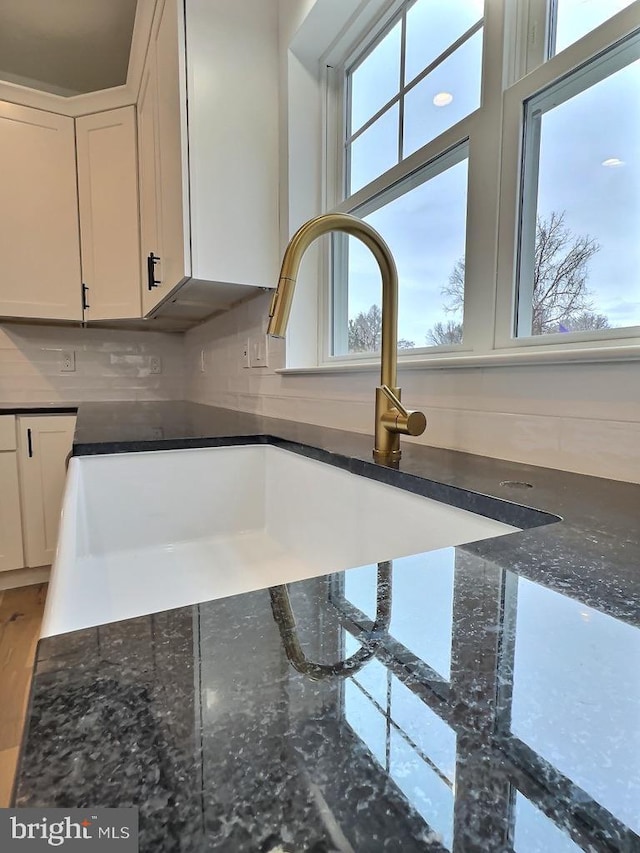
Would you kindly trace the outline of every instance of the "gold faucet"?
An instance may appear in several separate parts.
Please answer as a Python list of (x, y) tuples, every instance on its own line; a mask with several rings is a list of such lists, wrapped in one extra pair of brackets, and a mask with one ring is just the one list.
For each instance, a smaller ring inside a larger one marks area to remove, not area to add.
[(305, 223), (292, 238), (285, 252), (277, 288), (274, 293), (269, 312), (268, 334), (277, 337), (284, 337), (289, 318), (294, 291), (301, 260), (310, 244), (321, 236), (333, 231), (340, 231), (356, 237), (370, 249), (379, 266), (382, 278), (381, 382), (376, 389), (375, 416), (375, 432), (373, 456), (376, 461), (387, 464), (397, 463), (401, 456), (400, 434), (416, 436), (422, 434), (426, 427), (426, 418), (422, 412), (407, 410), (401, 402), (401, 390), (397, 386), (398, 279), (396, 266), (390, 249), (378, 232), (362, 220), (349, 214), (332, 213), (319, 216)]

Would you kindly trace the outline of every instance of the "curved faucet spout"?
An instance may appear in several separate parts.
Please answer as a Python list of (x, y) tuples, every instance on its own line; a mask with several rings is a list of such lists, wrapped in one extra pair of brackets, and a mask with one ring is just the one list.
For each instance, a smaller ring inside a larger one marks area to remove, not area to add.
[[(376, 230), (362, 220), (349, 214), (336, 213), (319, 216), (305, 223), (292, 238), (284, 255), (277, 289), (272, 300), (268, 333), (283, 338), (287, 327), (294, 291), (302, 258), (310, 245), (321, 236), (334, 231), (344, 232), (361, 240), (372, 252), (380, 269), (382, 280), (382, 317), (397, 318), (398, 281), (396, 265), (390, 250), (386, 243)], [(394, 388), (396, 383), (397, 322), (382, 323), (382, 343), (381, 384)]]
[(349, 214), (331, 213), (314, 218), (303, 225), (292, 238), (285, 252), (277, 288), (273, 296), (269, 313), (268, 335), (281, 337), (285, 334), (301, 261), (308, 247), (318, 238), (333, 231), (340, 231), (355, 237), (365, 244), (373, 254), (380, 268), (382, 283), (381, 381), (376, 393), (376, 412), (374, 458), (387, 464), (396, 462), (400, 459), (399, 434), (419, 435), (425, 430), (426, 422), (423, 413), (407, 411), (400, 403), (400, 390), (397, 386), (397, 347), (398, 279), (395, 262), (388, 246), (379, 233), (364, 221)]

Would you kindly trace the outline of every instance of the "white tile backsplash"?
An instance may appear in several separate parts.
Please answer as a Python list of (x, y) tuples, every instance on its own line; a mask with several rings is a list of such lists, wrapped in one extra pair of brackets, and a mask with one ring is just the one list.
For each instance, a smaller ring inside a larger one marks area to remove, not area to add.
[[(248, 337), (264, 333), (270, 294), (264, 294), (184, 334), (22, 325), (0, 325), (0, 402), (25, 403), (185, 399), (259, 414), (371, 434), (373, 419), (373, 389), (378, 379), (374, 373), (352, 373), (340, 375), (281, 375), (274, 372), (284, 364), (284, 342), (269, 341), (269, 368), (243, 368), (242, 355)], [(636, 363), (575, 364), (467, 369), (409, 370), (400, 373), (403, 397), (408, 406), (426, 411), (428, 430), (417, 441), (428, 445), (640, 483), (640, 366)], [(73, 350), (76, 356), (76, 372), (60, 372), (62, 352)], [(151, 374), (150, 358), (161, 357), (162, 374)], [(201, 370), (203, 350), (205, 371)]]
[[(51, 326), (6, 324), (0, 327), (0, 402), (80, 402), (86, 400), (150, 400), (179, 399), (184, 396), (184, 336), (180, 334)], [(74, 351), (76, 370), (72, 372), (61, 372), (61, 360), (63, 351)], [(162, 371), (159, 375), (150, 373), (150, 358), (161, 357)]]
[[(640, 483), (640, 364), (616, 363), (496, 367), (400, 371), (400, 380), (406, 405), (426, 411), (428, 423), (426, 432), (417, 442), (510, 460)], [(373, 389), (379, 378), (374, 373), (351, 373), (339, 375), (278, 375), (274, 370), (284, 365), (283, 343), (271, 341), (270, 368), (244, 369), (240, 362), (246, 338), (264, 332), (270, 295), (264, 294), (186, 333), (186, 398), (199, 402), (304, 422), (371, 434), (373, 429)], [(206, 350), (206, 372), (200, 371), (200, 352)]]

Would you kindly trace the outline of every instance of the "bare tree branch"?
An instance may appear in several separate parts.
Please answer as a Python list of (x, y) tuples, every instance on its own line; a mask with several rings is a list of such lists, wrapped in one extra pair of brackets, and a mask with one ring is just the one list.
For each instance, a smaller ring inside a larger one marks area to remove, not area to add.
[(450, 320), (445, 324), (440, 321), (437, 322), (427, 334), (426, 339), (428, 345), (449, 345), (462, 343), (463, 337), (463, 324)]
[[(348, 342), (349, 352), (377, 352), (381, 350), (382, 334), (382, 313), (380, 307), (374, 303), (367, 312), (361, 312), (348, 321)], [(415, 347), (415, 343), (406, 339), (399, 339), (398, 344), (398, 349), (410, 349)]]
[[(565, 223), (565, 213), (552, 212), (548, 219), (537, 218), (532, 287), (532, 325), (531, 334), (535, 335), (566, 331), (578, 331), (608, 328), (608, 319), (603, 315), (595, 313), (592, 294), (587, 285), (589, 260), (599, 251), (600, 247), (596, 240), (587, 235), (575, 235)], [(445, 300), (444, 309), (447, 313), (461, 315), (464, 303), (465, 259), (461, 257), (454, 266), (447, 283), (440, 290)], [(447, 344), (460, 341), (451, 339), (457, 334), (455, 328), (459, 325), (461, 341), (462, 324), (450, 320), (448, 324), (438, 323), (427, 333), (427, 340), (435, 344)]]

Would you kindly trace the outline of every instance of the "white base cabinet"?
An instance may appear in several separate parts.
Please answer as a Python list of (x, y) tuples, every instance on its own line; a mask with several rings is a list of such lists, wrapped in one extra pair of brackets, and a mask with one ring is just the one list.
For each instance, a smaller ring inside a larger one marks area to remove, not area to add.
[(24, 559), (21, 523), (20, 498), (16, 444), (15, 417), (11, 416), (0, 416), (0, 572), (24, 567)]
[(51, 564), (55, 553), (66, 474), (66, 462), (72, 446), (76, 416), (52, 415), (48, 416), (22, 416), (17, 418), (18, 428), (18, 455), (25, 566), (34, 567)]

